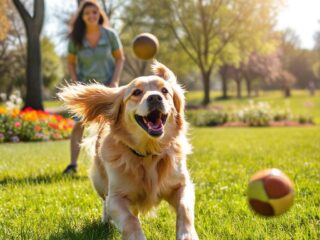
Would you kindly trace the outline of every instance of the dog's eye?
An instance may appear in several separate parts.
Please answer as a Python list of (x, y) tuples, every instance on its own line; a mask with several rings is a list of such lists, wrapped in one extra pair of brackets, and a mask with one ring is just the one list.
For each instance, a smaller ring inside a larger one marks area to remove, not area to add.
[(169, 91), (165, 88), (162, 88), (161, 91), (163, 94), (167, 94), (168, 92)]
[(142, 94), (142, 90), (138, 89), (137, 89), (133, 91), (132, 95), (134, 96), (138, 96)]

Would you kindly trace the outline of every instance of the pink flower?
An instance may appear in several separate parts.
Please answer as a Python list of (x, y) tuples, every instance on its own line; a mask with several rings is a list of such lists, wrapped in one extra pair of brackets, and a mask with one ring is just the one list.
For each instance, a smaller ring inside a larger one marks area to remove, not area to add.
[(15, 126), (16, 128), (20, 128), (21, 127), (21, 123), (19, 122), (15, 122)]

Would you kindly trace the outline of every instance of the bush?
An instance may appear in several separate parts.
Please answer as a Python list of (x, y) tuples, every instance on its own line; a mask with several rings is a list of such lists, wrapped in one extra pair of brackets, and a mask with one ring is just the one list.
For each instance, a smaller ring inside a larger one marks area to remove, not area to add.
[(297, 118), (297, 121), (301, 124), (314, 124), (312, 117), (308, 116), (299, 115)]
[(193, 125), (198, 126), (216, 126), (221, 125), (227, 122), (228, 120), (228, 115), (227, 113), (220, 110), (210, 110), (206, 111), (196, 111), (188, 112), (187, 117), (188, 119)]
[(277, 111), (273, 113), (273, 121), (287, 121), (292, 119), (292, 114), (290, 110), (286, 110), (282, 111)]
[(298, 116), (296, 117), (292, 115), (290, 108), (286, 108), (285, 110), (279, 110), (275, 111), (271, 109), (269, 103), (261, 102), (255, 103), (251, 101), (248, 106), (236, 111), (232, 112), (227, 112), (223, 110), (209, 110), (211, 109), (205, 110), (206, 109), (187, 111), (187, 117), (188, 121), (193, 125), (198, 126), (217, 126), (225, 124), (229, 126), (252, 126), (256, 127), (264, 126), (268, 126), (276, 124), (272, 122), (283, 122), (290, 121), (301, 124), (313, 124), (313, 120), (312, 117), (306, 116)]
[(64, 118), (60, 115), (55, 114), (51, 114), (47, 112), (41, 111), (37, 111), (29, 108), (22, 111), (16, 108), (12, 108), (0, 107), (0, 142), (8, 142), (31, 141), (38, 141), (57, 140), (69, 138), (74, 123), (73, 120)]
[(251, 126), (269, 126), (273, 118), (271, 113), (269, 104), (264, 102), (260, 102), (256, 104), (252, 102), (250, 102), (249, 106), (238, 112), (237, 115), (240, 121)]

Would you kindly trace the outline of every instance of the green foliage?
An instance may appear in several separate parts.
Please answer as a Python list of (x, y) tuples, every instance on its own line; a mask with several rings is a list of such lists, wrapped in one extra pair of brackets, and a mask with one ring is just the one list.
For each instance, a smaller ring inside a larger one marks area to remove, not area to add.
[(298, 122), (302, 124), (313, 124), (314, 122), (313, 118), (311, 116), (307, 116), (299, 115), (298, 118)]
[(270, 110), (270, 106), (266, 103), (260, 102), (256, 104), (251, 101), (249, 106), (241, 110), (237, 113), (237, 118), (238, 116), (239, 120), (250, 126), (268, 126), (270, 123), (272, 119), (272, 113)]
[[(320, 239), (319, 221), (320, 185), (319, 179), (320, 165), (319, 141), (320, 143), (319, 126), (309, 128), (257, 128), (251, 129), (227, 128), (195, 128), (190, 131), (190, 138), (193, 145), (193, 154), (188, 157), (188, 166), (196, 189), (195, 223), (200, 239), (210, 240), (217, 239)], [(54, 240), (67, 239), (82, 240), (93, 239), (100, 240), (104, 239), (121, 240), (120, 232), (112, 225), (101, 223), (102, 203), (99, 197), (94, 191), (87, 175), (90, 162), (84, 155), (80, 156), (78, 175), (68, 177), (62, 176), (61, 172), (69, 161), (69, 141), (56, 141), (44, 143), (1, 144), (0, 173), (0, 239), (50, 239)], [(247, 186), (250, 177), (260, 169), (277, 167), (289, 176), (295, 185), (295, 201), (293, 207), (283, 216), (272, 218), (265, 218), (257, 216), (249, 209), (246, 196)], [(141, 221), (147, 240), (175, 239), (175, 214), (166, 203), (161, 203), (155, 216), (142, 216)]]
[(203, 111), (188, 111), (187, 113), (187, 117), (188, 121), (196, 126), (216, 126), (221, 125), (227, 122), (229, 117), (227, 113), (223, 111), (217, 110), (209, 110), (205, 111), (201, 110)]
[(292, 113), (290, 109), (286, 109), (284, 110), (280, 110), (274, 111), (273, 115), (273, 119), (274, 121), (278, 121), (291, 120), (292, 118)]
[(47, 37), (43, 37), (41, 41), (42, 60), (43, 66), (42, 65), (43, 82), (45, 87), (50, 89), (56, 86), (57, 83), (62, 81), (63, 75), (64, 75), (62, 61), (55, 51), (55, 47), (52, 41)]

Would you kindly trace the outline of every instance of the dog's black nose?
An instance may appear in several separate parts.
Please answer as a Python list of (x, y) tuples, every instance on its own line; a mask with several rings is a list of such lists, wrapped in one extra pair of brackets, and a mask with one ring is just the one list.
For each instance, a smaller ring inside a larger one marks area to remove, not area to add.
[(162, 97), (160, 95), (154, 94), (149, 96), (148, 95), (147, 102), (151, 104), (154, 103), (158, 103), (162, 102)]

